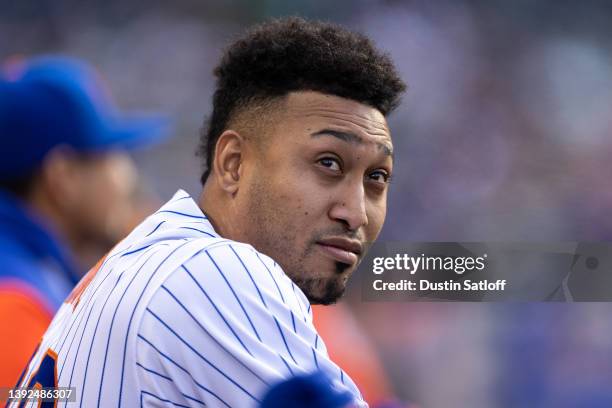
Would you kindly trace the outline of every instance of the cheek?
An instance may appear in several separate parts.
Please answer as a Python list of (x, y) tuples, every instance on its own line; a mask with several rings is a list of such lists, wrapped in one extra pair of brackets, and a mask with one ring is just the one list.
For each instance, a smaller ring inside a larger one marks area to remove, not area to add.
[(83, 222), (98, 230), (104, 235), (116, 235), (116, 231), (122, 230), (132, 217), (133, 211), (132, 201), (134, 197), (133, 193), (136, 185), (136, 176), (133, 168), (114, 160), (110, 160), (97, 163), (86, 171), (81, 179), (83, 196), (80, 205), (80, 212), (84, 218)]
[(258, 206), (273, 208), (278, 216), (289, 216), (296, 217), (299, 211), (305, 208), (308, 205), (305, 199), (310, 193), (309, 183), (300, 174), (290, 163), (278, 163), (276, 166), (269, 163), (266, 166), (256, 167), (250, 172), (249, 177), (245, 184), (250, 186), (248, 193), (244, 199), (252, 202), (249, 207)]
[(83, 181), (82, 192), (82, 198), (78, 204), (80, 208), (80, 213), (86, 218), (85, 222), (98, 228), (102, 228), (108, 218), (112, 217), (117, 213), (118, 205), (116, 204), (118, 198), (112, 188), (109, 188), (109, 184), (105, 177), (100, 174), (96, 174)]
[(130, 201), (133, 190), (134, 191), (135, 185), (131, 174), (125, 174), (121, 169), (105, 166), (93, 171), (88, 183), (87, 189), (91, 195), (91, 197), (97, 201), (98, 206), (104, 206), (109, 208), (109, 210), (123, 206)]
[(284, 189), (283, 193), (279, 200), (282, 204), (287, 214), (291, 219), (292, 228), (297, 229), (298, 233), (302, 234), (306, 237), (311, 235), (313, 229), (324, 228), (328, 218), (328, 214), (329, 204), (331, 200), (329, 191), (318, 186), (307, 183), (294, 183), (288, 188)]
[(266, 241), (265, 246), (268, 251), (283, 248), (294, 247), (299, 239), (305, 234), (308, 224), (305, 214), (311, 214), (312, 211), (304, 200), (300, 187), (293, 183), (276, 183), (268, 179), (259, 179), (264, 181), (255, 182), (244, 197), (238, 213), (247, 219), (239, 224), (247, 226), (249, 239), (258, 242)]
[(259, 234), (260, 240), (264, 231), (267, 239), (275, 241), (274, 246), (278, 248), (284, 248), (288, 250), (287, 256), (299, 248), (298, 253), (305, 246), (304, 242), (311, 240), (315, 231), (324, 228), (327, 217), (327, 208), (330, 198), (329, 186), (321, 185), (320, 180), (314, 177), (312, 173), (301, 166), (301, 162), (296, 159), (291, 161), (287, 160), (281, 163), (267, 163), (248, 172), (248, 179), (246, 185), (250, 186), (247, 192), (242, 198), (241, 209), (249, 208), (249, 212), (237, 211), (248, 218), (249, 227), (251, 238)]

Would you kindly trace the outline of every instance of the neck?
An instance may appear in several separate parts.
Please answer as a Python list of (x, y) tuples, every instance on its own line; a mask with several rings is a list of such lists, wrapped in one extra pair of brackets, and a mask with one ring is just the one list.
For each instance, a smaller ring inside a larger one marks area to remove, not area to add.
[(236, 239), (236, 235), (231, 226), (233, 225), (228, 218), (229, 211), (228, 210), (231, 203), (227, 202), (223, 195), (218, 192), (212, 184), (211, 182), (207, 181), (204, 186), (198, 200), (198, 204), (200, 208), (207, 217), (215, 230), (220, 236), (230, 239)]

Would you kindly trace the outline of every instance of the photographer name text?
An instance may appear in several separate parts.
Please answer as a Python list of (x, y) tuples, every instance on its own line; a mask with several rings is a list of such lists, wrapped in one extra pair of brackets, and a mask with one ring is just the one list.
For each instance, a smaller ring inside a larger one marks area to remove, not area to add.
[(507, 284), (507, 280), (503, 279), (492, 281), (486, 280), (472, 280), (456, 281), (452, 280), (438, 281), (432, 281), (425, 279), (421, 279), (417, 281), (413, 281), (404, 279), (396, 282), (387, 282), (379, 279), (373, 281), (373, 289), (376, 291), (501, 291), (505, 290)]

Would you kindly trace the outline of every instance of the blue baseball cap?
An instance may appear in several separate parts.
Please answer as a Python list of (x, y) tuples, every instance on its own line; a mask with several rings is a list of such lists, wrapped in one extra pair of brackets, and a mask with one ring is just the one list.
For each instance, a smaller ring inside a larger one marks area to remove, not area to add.
[(91, 67), (78, 59), (56, 56), (49, 56), (7, 64), (0, 74), (0, 134), (2, 149), (0, 153), (0, 179), (11, 179), (26, 175), (40, 165), (48, 152), (58, 145), (66, 145), (78, 151), (89, 152), (103, 151), (117, 148), (129, 149), (154, 142), (168, 133), (169, 125), (167, 118), (157, 116), (129, 114), (118, 111), (97, 72)]

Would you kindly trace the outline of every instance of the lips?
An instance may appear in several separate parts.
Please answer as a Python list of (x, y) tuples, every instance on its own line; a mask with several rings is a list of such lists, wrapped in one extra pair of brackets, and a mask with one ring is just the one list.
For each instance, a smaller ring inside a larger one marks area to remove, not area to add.
[(357, 241), (346, 238), (335, 237), (337, 238), (329, 238), (318, 241), (317, 244), (322, 251), (329, 257), (336, 261), (351, 265), (356, 265), (362, 253), (363, 249), (362, 244), (358, 241)]

